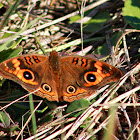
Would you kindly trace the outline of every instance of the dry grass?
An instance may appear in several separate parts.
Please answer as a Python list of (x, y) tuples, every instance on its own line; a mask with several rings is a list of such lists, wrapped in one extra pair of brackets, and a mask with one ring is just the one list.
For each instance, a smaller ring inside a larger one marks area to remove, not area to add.
[[(10, 0), (9, 3), (4, 0), (2, 2), (3, 6), (0, 13), (0, 45), (0, 62), (1, 62), (8, 58), (21, 54), (37, 53), (39, 54), (51, 52), (53, 50), (61, 52), (60, 55), (71, 55), (76, 54), (85, 55), (90, 54), (99, 59), (105, 60), (121, 69), (124, 73), (124, 76), (116, 83), (111, 86), (106, 86), (96, 92), (85, 100), (78, 101), (71, 103), (60, 103), (45, 101), (47, 100), (34, 96), (34, 110), (30, 111), (29, 105), (29, 101), (27, 92), (11, 81), (1, 82), (2, 87), (0, 88), (1, 100), (0, 125), (1, 129), (0, 134), (1, 139), (25, 139), (27, 140), (38, 139), (50, 140), (48, 139), (76, 140), (99, 139), (110, 140), (117, 139), (122, 140), (127, 139), (136, 140), (140, 139), (140, 89), (140, 73), (139, 75), (140, 67), (139, 60), (140, 56), (139, 43), (140, 38), (139, 34), (140, 30), (134, 28), (124, 20), (122, 13), (122, 9), (124, 5), (123, 1), (119, 0), (112, 2), (107, 2), (107, 0), (100, 0), (97, 2), (90, 1), (62, 0), (43, 1), (43, 0), (33, 3), (29, 1), (16, 1)], [(79, 107), (77, 103), (85, 105)], [(73, 110), (73, 109), (77, 104), (77, 109)], [(35, 117), (33, 122), (31, 122), (33, 116)]]

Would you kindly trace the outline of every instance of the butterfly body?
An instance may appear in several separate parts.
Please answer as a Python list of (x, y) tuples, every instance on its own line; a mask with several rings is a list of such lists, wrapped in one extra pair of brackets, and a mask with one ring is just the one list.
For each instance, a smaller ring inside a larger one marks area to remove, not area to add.
[(38, 89), (39, 90), (33, 94), (35, 94), (44, 98), (46, 98), (51, 101), (66, 101), (71, 102), (90, 95), (97, 89), (108, 83), (117, 81), (122, 76), (122, 72), (118, 69), (104, 62), (96, 60), (91, 58), (79, 56), (70, 56), (60, 57), (56, 51), (52, 51), (49, 57), (48, 57), (44, 55), (38, 55), (34, 54), (24, 55), (18, 57), (12, 58), (1, 63), (0, 66), (0, 75), (4, 77), (5, 78), (10, 79), (20, 84), (27, 90), (30, 92), (32, 92)]

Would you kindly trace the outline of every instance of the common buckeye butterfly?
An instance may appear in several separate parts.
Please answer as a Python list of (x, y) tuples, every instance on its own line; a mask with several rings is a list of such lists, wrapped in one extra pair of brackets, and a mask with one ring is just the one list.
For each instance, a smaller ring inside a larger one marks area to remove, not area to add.
[(50, 101), (64, 101), (71, 102), (90, 95), (96, 90), (104, 85), (108, 84), (106, 83), (114, 82), (120, 79), (120, 78), (123, 74), (120, 70), (104, 62), (83, 56), (68, 56), (60, 57), (56, 51), (52, 51), (49, 57), (44, 55), (31, 54), (18, 56), (19, 57), (12, 58), (5, 61), (0, 64), (0, 75), (4, 77), (5, 78), (10, 79), (22, 85), (27, 91), (32, 92), (38, 89), (39, 90), (33, 94), (43, 97), (41, 98), (46, 98)]

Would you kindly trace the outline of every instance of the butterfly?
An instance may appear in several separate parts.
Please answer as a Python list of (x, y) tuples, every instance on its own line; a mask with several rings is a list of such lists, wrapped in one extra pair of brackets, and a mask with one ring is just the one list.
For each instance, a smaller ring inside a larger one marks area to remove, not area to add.
[(25, 89), (30, 92), (37, 91), (33, 94), (43, 97), (41, 98), (46, 98), (50, 101), (64, 101), (71, 102), (75, 100), (89, 96), (95, 91), (99, 88), (111, 82), (115, 82), (119, 80), (123, 75), (122, 71), (110, 65), (105, 62), (94, 59), (84, 56), (66, 56), (60, 57), (56, 51), (52, 51), (49, 57), (44, 55), (31, 54), (23, 55), (13, 58), (9, 59), (5, 61), (0, 64), (0, 75), (5, 78), (10, 79), (20, 84)]

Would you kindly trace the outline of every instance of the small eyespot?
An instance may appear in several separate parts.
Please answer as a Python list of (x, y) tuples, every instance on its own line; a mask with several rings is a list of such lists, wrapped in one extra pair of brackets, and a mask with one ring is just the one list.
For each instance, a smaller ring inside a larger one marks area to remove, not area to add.
[(73, 86), (68, 86), (67, 89), (67, 93), (75, 93), (76, 92), (76, 88)]
[(101, 71), (105, 74), (109, 73), (105, 70)]
[(50, 86), (48, 84), (44, 83), (43, 85), (42, 83), (42, 89), (47, 92), (51, 92), (52, 90)]
[(106, 74), (111, 72), (112, 71), (112, 67), (107, 65), (103, 65), (102, 68), (102, 73)]
[(84, 78), (87, 83), (90, 82), (95, 82), (96, 78), (97, 77), (93, 74), (89, 72), (87, 73), (85, 73)]
[(32, 80), (33, 78), (33, 76), (31, 72), (30, 71), (26, 71), (22, 73), (24, 74), (23, 75), (26, 80)]

